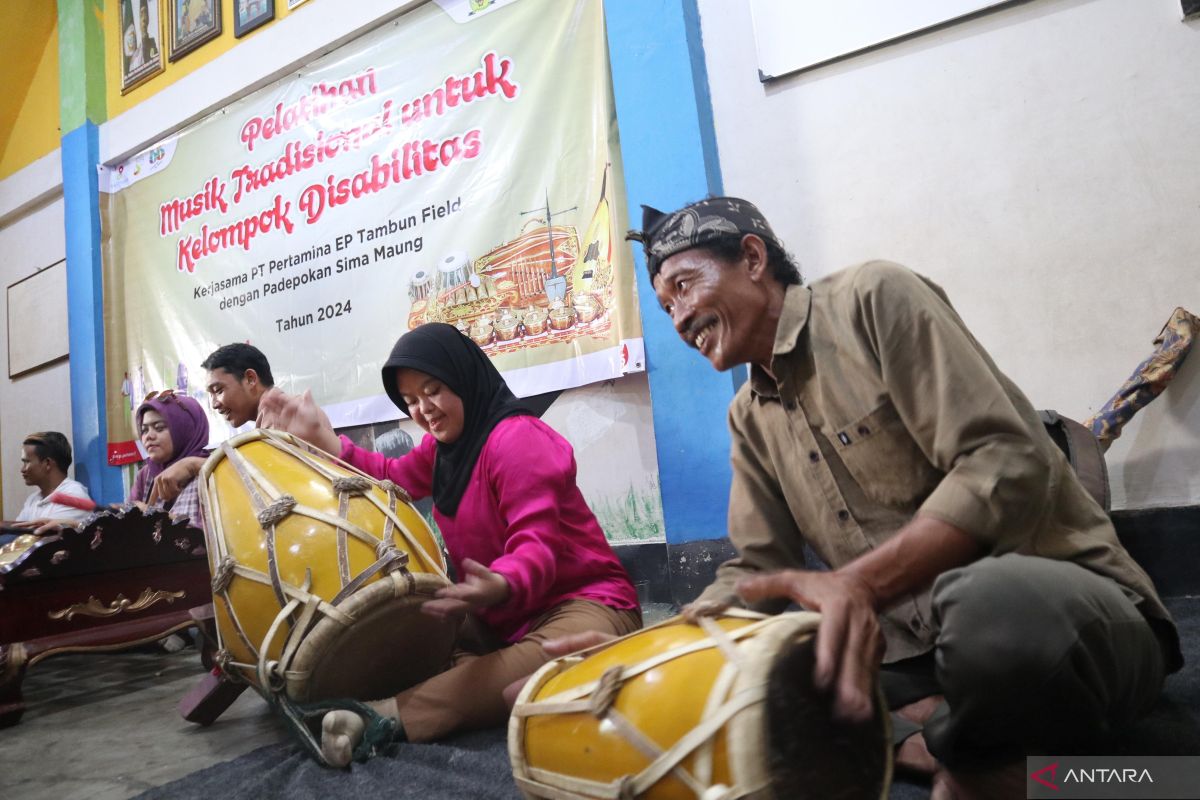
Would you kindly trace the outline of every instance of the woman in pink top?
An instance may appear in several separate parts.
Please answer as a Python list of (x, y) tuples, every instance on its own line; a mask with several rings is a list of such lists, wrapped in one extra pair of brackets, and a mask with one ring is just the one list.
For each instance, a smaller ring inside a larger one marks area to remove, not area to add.
[[(484, 352), (450, 325), (431, 322), (400, 337), (381, 373), (388, 396), (428, 434), (414, 450), (397, 460), (361, 449), (344, 436), (337, 439), (324, 417), (316, 430), (292, 423), (291, 430), (374, 477), (393, 480), (417, 499), (433, 495), (434, 514), (460, 583), (444, 589), (421, 610), (447, 619), (471, 614), (450, 669), (394, 697), (368, 704), (381, 715), (397, 719), (408, 741), (429, 741), (456, 731), (502, 725), (509, 712), (501, 691), (509, 684), (532, 673), (547, 660), (541, 643), (570, 634), (596, 630), (622, 635), (638, 629), (641, 619), (635, 590), (576, 484), (576, 465), (570, 443), (520, 405)], [(323, 751), (332, 764), (347, 764), (362, 735), (364, 720), (351, 711), (332, 711), (323, 719)]]

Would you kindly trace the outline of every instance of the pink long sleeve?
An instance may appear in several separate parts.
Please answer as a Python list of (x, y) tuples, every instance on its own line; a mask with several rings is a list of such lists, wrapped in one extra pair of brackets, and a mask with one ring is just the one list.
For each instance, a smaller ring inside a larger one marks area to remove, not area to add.
[[(485, 483), (494, 506), (496, 554), (489, 559), (471, 555), (508, 579), (511, 597), (503, 604), (480, 614), (490, 624), (514, 641), (541, 614), (567, 599), (587, 599), (619, 609), (637, 608), (636, 592), (577, 486), (575, 457), (569, 443), (538, 418), (524, 416), (507, 419), (494, 429), (482, 453), (473, 479)], [(484, 556), (490, 543), (480, 541)], [(461, 505), (457, 521), (465, 522)], [(471, 530), (481, 531), (477, 521)]]
[(506, 426), (493, 432), (488, 444), (489, 451), (485, 466), (487, 482), (493, 489), (505, 528), (504, 554), (492, 562), (490, 568), (506, 577), (510, 586), (510, 604), (521, 607), (537, 607), (553, 586), (557, 575), (557, 553), (569, 553), (574, 546), (560, 520), (560, 509), (576, 485), (576, 465), (569, 445), (559, 437), (552, 439), (541, 429), (523, 430), (515, 437), (516, 428), (526, 426)]
[[(457, 575), (463, 575), (462, 562), (469, 557), (507, 578), (510, 596), (502, 605), (479, 610), (477, 615), (507, 641), (517, 641), (533, 621), (555, 606), (569, 599), (584, 599), (621, 609), (637, 608), (636, 591), (576, 484), (576, 466), (571, 445), (541, 420), (526, 415), (504, 419), (492, 431), (480, 455), (454, 518), (445, 516), (434, 506), (434, 516)], [(341, 458), (371, 476), (396, 482), (417, 499), (430, 495), (437, 441), (426, 435), (415, 449), (398, 460), (361, 449), (343, 435)]]
[(436, 441), (428, 435), (410, 452), (399, 458), (389, 458), (380, 453), (369, 451), (357, 446), (343, 434), (340, 438), (342, 444), (341, 459), (378, 480), (389, 479), (406, 490), (416, 500), (428, 496), (431, 492), (434, 457)]

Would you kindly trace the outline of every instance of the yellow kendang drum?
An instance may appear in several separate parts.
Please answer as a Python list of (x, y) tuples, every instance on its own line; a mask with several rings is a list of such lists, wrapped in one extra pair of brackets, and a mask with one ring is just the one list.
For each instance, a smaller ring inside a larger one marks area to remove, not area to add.
[(438, 542), (404, 490), (389, 481), (380, 482), (292, 436), (271, 430), (256, 430), (233, 437), (212, 454), (201, 469), (201, 489), (219, 643), (217, 661), (229, 677), (248, 681), (287, 715), (293, 704), (336, 698), (376, 699), (392, 695), (437, 673), (447, 665), (456, 633), (455, 626), (420, 613), (419, 605), (449, 583), (445, 560)]
[(889, 719), (878, 691), (875, 718), (858, 726), (832, 722), (830, 699), (811, 685), (818, 614), (800, 611), (770, 617), (733, 610), (695, 624), (678, 617), (589, 651), (548, 662), (526, 683), (515, 704), (508, 731), (509, 752), (517, 785), (527, 797), (566, 798), (727, 800), (738, 798), (881, 800), (888, 796), (892, 767)]

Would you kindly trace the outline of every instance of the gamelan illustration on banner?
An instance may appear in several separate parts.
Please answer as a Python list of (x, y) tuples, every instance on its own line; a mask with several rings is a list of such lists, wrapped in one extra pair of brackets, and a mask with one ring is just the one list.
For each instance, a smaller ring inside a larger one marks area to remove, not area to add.
[(606, 165), (600, 196), (582, 245), (575, 226), (554, 225), (549, 198), (544, 209), (531, 212), (543, 215), (529, 219), (516, 237), (473, 260), (461, 252), (446, 255), (438, 263), (437, 273), (419, 269), (410, 279), (410, 329), (429, 322), (451, 323), (490, 353), (510, 352), (544, 343), (569, 341), (583, 336), (605, 337), (611, 329), (609, 309), (614, 302), (611, 255), (613, 237), (606, 193), (608, 169)]

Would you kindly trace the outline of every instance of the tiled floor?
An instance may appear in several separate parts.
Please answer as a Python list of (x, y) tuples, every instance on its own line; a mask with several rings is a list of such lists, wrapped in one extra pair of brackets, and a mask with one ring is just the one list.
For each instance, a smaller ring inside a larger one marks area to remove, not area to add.
[[(23, 682), (28, 709), (19, 725), (0, 730), (0, 800), (121, 800), (287, 737), (258, 694), (249, 690), (212, 726), (204, 729), (180, 718), (175, 704), (205, 675), (195, 648), (176, 653), (146, 652), (56, 656), (32, 667)], [(673, 614), (672, 606), (651, 603), (644, 608), (646, 624), (652, 624)]]
[(150, 652), (58, 656), (33, 666), (23, 684), (28, 709), (19, 725), (0, 730), (0, 797), (28, 800), (120, 800), (283, 738), (283, 734), (260, 697), (249, 690), (212, 726), (204, 729), (183, 720), (174, 708), (178, 701), (205, 674), (196, 650), (191, 648), (173, 654)]

